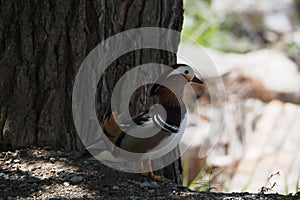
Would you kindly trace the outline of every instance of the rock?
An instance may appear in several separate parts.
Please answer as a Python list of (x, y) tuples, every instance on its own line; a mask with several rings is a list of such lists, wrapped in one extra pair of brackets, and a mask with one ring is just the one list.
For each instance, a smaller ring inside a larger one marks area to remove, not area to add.
[(277, 33), (281, 33), (282, 34), (287, 33), (292, 31), (292, 26), (291, 22), (287, 14), (282, 13), (274, 12), (276, 13), (271, 13), (265, 16), (264, 21), (265, 26), (270, 30)]
[(64, 173), (66, 172), (62, 169), (59, 169), (55, 172), (59, 175)]
[(10, 178), (8, 174), (6, 175), (5, 175), (2, 177), (6, 180), (9, 180)]
[(5, 164), (10, 164), (12, 161), (12, 159), (8, 159), (10, 160), (5, 161)]
[(256, 79), (261, 82), (268, 90), (276, 92), (284, 92), (288, 93), (293, 92), (300, 92), (300, 77), (297, 65), (285, 56), (284, 54), (277, 51), (264, 49), (266, 50), (262, 50), (251, 52), (241, 57), (243, 60), (243, 62), (237, 63), (239, 68), (242, 70), (242, 74), (251, 78)]
[(52, 157), (48, 160), (52, 163), (53, 163), (57, 160), (53, 157)]
[(144, 182), (139, 184), (141, 188), (142, 187), (150, 187), (151, 185), (152, 184), (148, 182)]
[(64, 182), (63, 185), (65, 186), (69, 186), (71, 184), (68, 182)]
[(0, 177), (4, 178), (5, 180), (9, 180), (9, 175), (4, 173), (0, 173)]
[(66, 158), (59, 158), (59, 161), (66, 162), (68, 162), (68, 159)]
[(257, 31), (270, 30), (279, 34), (287, 33), (292, 30), (296, 18), (296, 14), (295, 3), (291, 0), (284, 0), (286, 1), (278, 0), (245, 0), (238, 3), (233, 0), (212, 0), (212, 10), (216, 13), (223, 16), (227, 16), (231, 18), (238, 26), (248, 32), (255, 30)]
[(160, 188), (161, 186), (157, 184), (157, 183), (153, 181), (152, 183), (151, 181), (151, 187), (153, 187)]
[(16, 163), (21, 163), (23, 161), (20, 159), (14, 159), (13, 162)]
[(130, 200), (136, 200), (138, 198), (136, 197), (132, 195), (132, 196), (129, 197)]
[(161, 186), (157, 184), (157, 183), (153, 181), (154, 182), (135, 182), (135, 184), (136, 184), (143, 188), (145, 187), (150, 188), (160, 188)]
[(81, 176), (73, 176), (70, 180), (72, 184), (76, 184), (82, 182), (83, 181), (83, 177)]
[(22, 181), (26, 179), (28, 177), (26, 175), (22, 175), (20, 178), (21, 181), (22, 179)]
[(120, 188), (117, 186), (113, 186), (112, 189), (114, 190), (118, 190)]
[(84, 165), (88, 165), (90, 163), (88, 162), (90, 161), (86, 160), (81, 163)]

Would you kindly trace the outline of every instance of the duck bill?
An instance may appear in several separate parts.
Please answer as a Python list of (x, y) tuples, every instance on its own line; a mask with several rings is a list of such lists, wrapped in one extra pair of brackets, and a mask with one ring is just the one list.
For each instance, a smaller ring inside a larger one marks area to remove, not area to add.
[(198, 78), (197, 78), (195, 75), (191, 81), (192, 82), (196, 83), (203, 84), (203, 81)]

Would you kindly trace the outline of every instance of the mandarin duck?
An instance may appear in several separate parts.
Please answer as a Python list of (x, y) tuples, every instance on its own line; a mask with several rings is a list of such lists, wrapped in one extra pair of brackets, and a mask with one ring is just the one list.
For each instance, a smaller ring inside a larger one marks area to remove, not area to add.
[[(146, 153), (154, 149), (162, 147), (171, 141), (167, 139), (185, 129), (181, 127), (186, 115), (186, 110), (183, 98), (184, 94), (184, 89), (187, 84), (192, 83), (203, 84), (203, 81), (197, 78), (193, 69), (189, 65), (181, 64), (176, 64), (171, 66), (172, 69), (168, 70), (161, 75), (152, 87), (150, 91), (150, 96), (154, 96), (157, 100), (159, 105), (163, 107), (163, 109), (151, 109), (135, 117), (131, 120), (127, 122), (123, 120), (117, 120), (120, 118), (114, 111), (104, 122), (102, 139), (108, 147), (108, 151), (104, 151), (100, 153), (100, 156), (96, 156), (97, 159), (106, 160), (114, 162), (120, 161), (118, 151), (120, 149), (134, 153)], [(155, 180), (163, 180), (163, 178), (154, 174), (152, 168), (149, 158), (146, 162), (149, 171), (148, 175)], [(140, 160), (140, 166), (142, 172), (143, 170), (143, 164)], [(92, 145), (86, 149), (92, 149)]]

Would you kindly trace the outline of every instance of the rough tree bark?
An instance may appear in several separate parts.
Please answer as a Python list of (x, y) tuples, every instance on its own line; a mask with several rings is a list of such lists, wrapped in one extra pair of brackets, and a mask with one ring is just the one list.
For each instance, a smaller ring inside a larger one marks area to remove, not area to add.
[[(85, 57), (95, 46), (105, 39), (117, 33), (137, 27), (164, 27), (180, 31), (183, 19), (183, 13), (182, 0), (128, 0), (124, 1), (88, 0), (0, 0), (0, 150), (22, 148), (30, 145), (47, 146), (54, 148), (62, 148), (66, 150), (81, 149), (82, 145), (76, 133), (73, 122), (71, 108), (71, 98), (73, 84), (77, 70)], [(125, 71), (139, 64), (152, 62), (170, 64), (176, 62), (176, 55), (158, 50), (141, 50), (129, 54), (116, 60), (110, 67), (113, 77), (106, 77), (98, 84), (102, 94), (107, 94), (107, 99), (111, 92), (114, 84)], [(107, 113), (107, 100), (102, 95), (98, 106), (99, 118), (103, 118)], [(141, 91), (143, 98), (139, 100), (133, 112), (141, 111), (148, 100), (143, 96), (148, 90), (144, 87)]]

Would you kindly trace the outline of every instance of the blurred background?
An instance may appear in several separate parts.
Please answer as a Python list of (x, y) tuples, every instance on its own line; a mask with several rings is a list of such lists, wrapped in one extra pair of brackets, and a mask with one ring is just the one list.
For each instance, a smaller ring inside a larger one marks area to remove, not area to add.
[[(193, 189), (230, 192), (254, 192), (271, 193), (275, 192), (285, 194), (299, 192), (300, 182), (300, 78), (300, 0), (243, 0), (239, 1), (231, 0), (185, 0), (184, 4), (185, 8), (183, 35), (179, 50), (179, 54), (184, 52), (194, 56), (198, 65), (205, 65), (201, 58), (203, 49), (212, 61), (220, 73), (225, 87), (226, 97), (213, 107), (220, 111), (225, 110), (224, 115), (225, 121), (222, 133), (211, 151), (206, 148), (205, 144), (216, 142), (216, 134), (205, 135), (201, 134), (211, 128), (210, 101), (211, 96), (206, 88), (202, 88), (201, 97), (198, 101), (202, 114), (195, 116), (200, 123), (200, 127), (197, 131), (198, 138), (183, 156), (184, 171), (183, 176), (183, 183)], [(180, 144), (183, 149), (190, 141), (183, 139)], [(187, 128), (187, 133), (195, 131), (191, 123)], [(195, 109), (191, 106), (191, 110)]]

